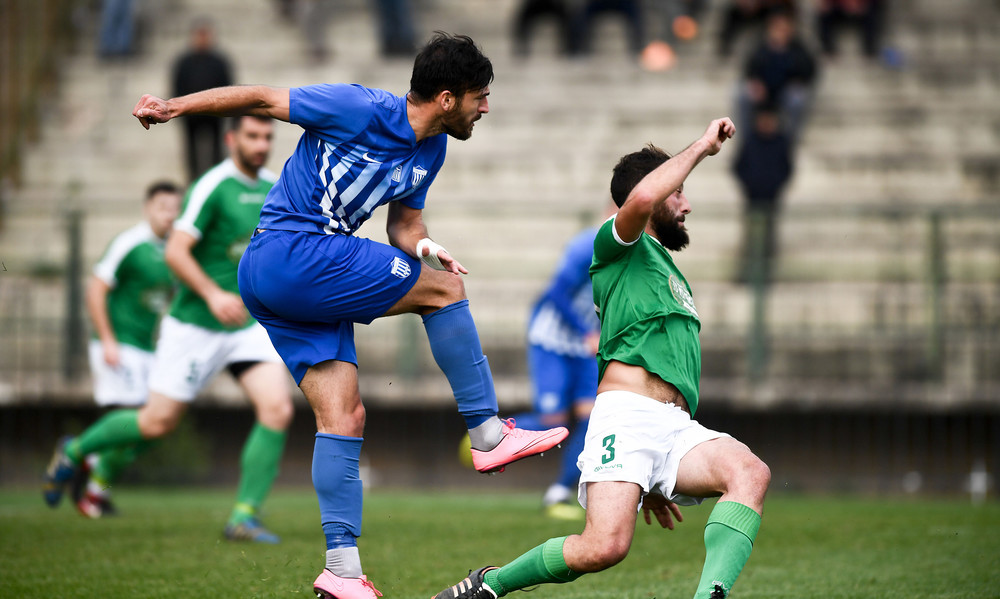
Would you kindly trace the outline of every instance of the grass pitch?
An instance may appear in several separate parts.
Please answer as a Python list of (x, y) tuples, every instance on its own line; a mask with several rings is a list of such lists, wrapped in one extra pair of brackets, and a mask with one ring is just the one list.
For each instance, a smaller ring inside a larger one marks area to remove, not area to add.
[[(45, 507), (38, 491), (0, 490), (0, 596), (6, 599), (43, 597), (160, 598), (233, 598), (311, 597), (311, 583), (322, 567), (324, 545), (315, 497), (310, 489), (276, 491), (270, 500), (265, 520), (284, 540), (279, 546), (238, 545), (221, 540), (221, 530), (231, 504), (232, 491), (140, 488), (119, 490), (116, 497), (123, 516), (99, 521), (86, 520), (65, 504), (55, 511)], [(755, 550), (733, 592), (734, 599), (771, 598), (943, 598), (1000, 597), (1000, 503), (972, 506), (967, 501), (897, 500), (807, 497), (775, 495), (769, 499)], [(427, 598), (481, 565), (504, 563), (550, 537), (578, 533), (579, 524), (547, 520), (539, 510), (539, 493), (493, 494), (374, 491), (366, 496), (364, 533), (359, 543), (366, 572), (387, 598)], [(621, 565), (570, 584), (541, 586), (530, 597), (559, 599), (606, 598), (656, 599), (692, 597), (703, 557), (702, 531), (713, 502), (684, 510), (685, 520), (673, 533), (640, 523), (630, 555)]]

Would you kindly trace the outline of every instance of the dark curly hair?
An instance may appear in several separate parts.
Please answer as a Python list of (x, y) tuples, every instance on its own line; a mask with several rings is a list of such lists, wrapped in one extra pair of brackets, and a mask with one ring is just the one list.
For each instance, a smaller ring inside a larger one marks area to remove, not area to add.
[(442, 91), (448, 90), (460, 99), (467, 91), (485, 89), (492, 81), (494, 76), (492, 64), (470, 37), (463, 35), (453, 35), (438, 31), (416, 56), (410, 83), (410, 90), (415, 100), (423, 102), (429, 101)]
[(622, 157), (614, 168), (610, 186), (612, 198), (616, 205), (621, 208), (634, 187), (648, 174), (671, 158), (670, 154), (650, 143), (642, 150), (628, 154)]

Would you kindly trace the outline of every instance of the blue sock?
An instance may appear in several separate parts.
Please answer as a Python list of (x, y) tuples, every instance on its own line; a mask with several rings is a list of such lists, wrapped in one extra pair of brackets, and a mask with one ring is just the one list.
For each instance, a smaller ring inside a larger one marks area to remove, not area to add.
[(467, 428), (472, 429), (496, 415), (498, 407), (490, 368), (482, 349), (478, 333), (466, 300), (461, 300), (422, 317), (434, 359), (449, 381), (460, 413), (466, 420)]
[(356, 539), (361, 533), (363, 490), (362, 482), (359, 476), (359, 461), (363, 439), (322, 433), (316, 433), (312, 470), (313, 483), (318, 497), (323, 530), (326, 537), (327, 549), (333, 549), (357, 546)]
[(569, 436), (564, 442), (563, 449), (563, 456), (559, 480), (560, 484), (571, 489), (576, 487), (579, 481), (580, 471), (577, 465), (578, 456), (583, 451), (589, 418), (576, 422), (573, 426)]

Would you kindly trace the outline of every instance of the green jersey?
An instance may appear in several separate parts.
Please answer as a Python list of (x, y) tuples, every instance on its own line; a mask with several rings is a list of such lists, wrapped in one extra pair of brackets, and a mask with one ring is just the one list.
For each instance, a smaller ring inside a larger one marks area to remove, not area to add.
[(673, 385), (683, 394), (693, 417), (698, 404), (701, 361), (699, 334), (701, 325), (688, 283), (675, 265), (668, 251), (653, 237), (645, 233), (632, 244), (622, 244), (614, 233), (614, 217), (602, 224), (595, 239), (593, 261), (590, 269), (593, 285), (594, 299), (601, 323), (598, 357), (600, 378), (611, 360), (642, 367)]
[[(181, 216), (174, 223), (174, 229), (194, 235), (198, 242), (192, 247), (192, 255), (204, 271), (221, 289), (238, 295), (237, 270), (240, 259), (259, 220), (259, 214), (267, 194), (278, 178), (275, 174), (262, 168), (255, 181), (242, 173), (231, 159), (227, 159), (207, 172), (193, 184), (186, 196)], [(212, 314), (205, 300), (186, 285), (181, 284), (168, 313), (180, 321), (213, 330), (235, 330), (247, 327), (255, 322), (252, 318), (239, 327), (229, 327), (220, 323)]]
[(113, 239), (93, 271), (96, 276), (111, 288), (107, 296), (107, 311), (112, 329), (118, 342), (147, 351), (154, 351), (156, 331), (159, 319), (166, 308), (176, 283), (164, 259), (164, 240), (156, 236), (147, 222), (142, 222), (121, 233)]

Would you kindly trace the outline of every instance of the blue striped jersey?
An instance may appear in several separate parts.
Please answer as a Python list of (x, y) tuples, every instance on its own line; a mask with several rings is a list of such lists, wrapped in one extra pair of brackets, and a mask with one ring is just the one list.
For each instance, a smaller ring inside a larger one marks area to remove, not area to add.
[(260, 214), (259, 228), (333, 234), (352, 234), (382, 205), (396, 200), (413, 209), (423, 209), (427, 190), (444, 162), (447, 141), (444, 133), (416, 142), (414, 132), (407, 119), (406, 96), (397, 96), (385, 91), (351, 84), (321, 84), (290, 89), (290, 121), (304, 129), (294, 152), (284, 165), (278, 181), (269, 193)]
[(597, 228), (590, 228), (578, 234), (569, 242), (555, 274), (548, 287), (534, 305), (528, 327), (528, 342), (558, 354), (576, 357), (592, 357), (594, 353), (586, 346), (585, 339), (586, 334), (599, 331), (600, 324), (595, 311), (591, 281), (589, 274)]

